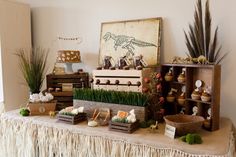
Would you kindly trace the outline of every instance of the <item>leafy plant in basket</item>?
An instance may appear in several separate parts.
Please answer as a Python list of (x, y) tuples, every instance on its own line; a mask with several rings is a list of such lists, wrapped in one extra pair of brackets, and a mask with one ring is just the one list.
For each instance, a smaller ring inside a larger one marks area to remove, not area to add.
[(218, 40), (217, 36), (218, 32), (218, 26), (215, 30), (213, 35), (212, 37), (211, 30), (211, 20), (212, 20), (209, 8), (209, 0), (206, 1), (205, 6), (205, 17), (203, 18), (202, 4), (201, 0), (198, 0), (194, 15), (194, 21), (193, 25), (189, 24), (189, 30), (188, 34), (184, 31), (186, 41), (186, 45), (189, 53), (194, 62), (199, 62), (201, 60), (205, 63), (219, 64), (226, 55), (227, 54), (221, 55), (220, 56), (221, 46), (218, 46)]
[(27, 50), (23, 49), (19, 49), (16, 54), (18, 56), (20, 69), (23, 75), (23, 77), (28, 86), (31, 93), (39, 93), (44, 79), (45, 78), (46, 68), (48, 53), (49, 51), (45, 49), (41, 48), (33, 48), (35, 49)]

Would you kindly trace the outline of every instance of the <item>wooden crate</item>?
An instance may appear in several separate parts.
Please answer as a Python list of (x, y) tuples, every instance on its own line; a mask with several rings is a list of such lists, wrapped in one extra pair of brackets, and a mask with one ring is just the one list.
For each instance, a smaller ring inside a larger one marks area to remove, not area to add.
[(114, 122), (110, 121), (109, 124), (109, 129), (110, 131), (114, 131), (128, 133), (132, 133), (138, 129), (139, 127), (139, 120), (135, 121), (137, 122), (131, 123), (124, 123)]
[[(81, 72), (83, 73), (73, 74), (63, 74), (61, 75), (49, 74), (46, 76), (47, 80), (47, 89), (46, 91), (50, 88), (55, 90), (50, 91), (51, 93), (58, 102), (57, 103), (56, 110), (60, 110), (66, 107), (74, 105), (73, 104), (73, 92), (71, 91), (65, 90), (65, 85), (67, 85), (71, 84), (73, 88), (85, 88), (89, 87), (89, 74), (85, 72)], [(60, 88), (61, 90), (59, 91), (55, 91), (56, 88)], [(63, 91), (64, 88), (65, 91)]]
[(77, 115), (73, 116), (61, 114), (58, 114), (57, 118), (60, 122), (61, 121), (68, 123), (73, 124), (73, 125), (78, 123), (87, 119), (87, 114), (85, 113), (80, 113)]
[(28, 105), (27, 105), (30, 111), (30, 114), (33, 115), (49, 115), (50, 110), (51, 111), (55, 111), (57, 101), (55, 100), (53, 100), (49, 102), (45, 102), (33, 103), (29, 102)]

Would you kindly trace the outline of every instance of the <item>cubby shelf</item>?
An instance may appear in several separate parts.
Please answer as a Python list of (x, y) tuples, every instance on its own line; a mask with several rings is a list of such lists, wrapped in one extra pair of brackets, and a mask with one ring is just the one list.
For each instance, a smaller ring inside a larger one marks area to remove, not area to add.
[(198, 103), (207, 104), (211, 105), (213, 103), (211, 102), (206, 102), (199, 100), (195, 100), (190, 98), (186, 98), (187, 101), (192, 101)]
[[(203, 116), (206, 120), (208, 115), (207, 110), (211, 107), (211, 119), (209, 120), (210, 126), (207, 130), (213, 131), (219, 129), (219, 120), (220, 114), (219, 110), (220, 106), (220, 91), (221, 69), (221, 65), (212, 65), (190, 64), (162, 64), (161, 68), (161, 72), (163, 77), (168, 73), (170, 68), (172, 68), (172, 73), (173, 77), (172, 81), (163, 81), (163, 96), (166, 97), (171, 88), (177, 89), (176, 93), (173, 94), (176, 98), (174, 102), (169, 102), (165, 101), (166, 111), (167, 114), (178, 114), (183, 106), (185, 109), (185, 114), (192, 114), (192, 108), (197, 105), (198, 111), (197, 115)], [(198, 100), (191, 99), (191, 95), (194, 89), (196, 88), (195, 85), (196, 80), (201, 80), (203, 83), (202, 88), (211, 87), (211, 101), (209, 102)], [(182, 93), (181, 89), (184, 85), (186, 89), (185, 96), (185, 103), (182, 105), (178, 104), (177, 100), (178, 96)], [(185, 75), (186, 81), (183, 83), (178, 82), (177, 79), (183, 68), (186, 68)]]

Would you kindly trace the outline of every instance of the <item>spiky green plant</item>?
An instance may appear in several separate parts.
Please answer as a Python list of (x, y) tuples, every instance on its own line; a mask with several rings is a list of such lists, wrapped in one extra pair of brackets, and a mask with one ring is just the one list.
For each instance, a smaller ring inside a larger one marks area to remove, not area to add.
[(133, 92), (115, 91), (108, 91), (100, 89), (101, 90), (93, 89), (82, 89), (76, 88), (75, 90), (74, 88), (73, 97), (74, 99), (91, 101), (100, 102), (110, 103), (121, 104), (137, 106), (147, 106), (148, 104), (148, 99), (149, 99), (148, 95), (142, 94), (143, 93)]
[(39, 93), (44, 79), (45, 78), (46, 68), (47, 59), (49, 50), (48, 50), (41, 48), (37, 48), (29, 50), (21, 49), (17, 50), (17, 51), (16, 55), (18, 56), (20, 69), (23, 75), (23, 77), (29, 88), (31, 93)]
[[(213, 36), (211, 34), (211, 20), (212, 20), (209, 7), (209, 0), (206, 1), (205, 6), (205, 19), (203, 19), (202, 3), (201, 0), (198, 0), (194, 15), (194, 21), (193, 25), (189, 24), (189, 30), (188, 34), (184, 31), (186, 41), (186, 45), (189, 52), (189, 54), (192, 58), (196, 58), (202, 55), (206, 57), (207, 60), (211, 63), (215, 64), (219, 64), (226, 55), (227, 54), (220, 56), (221, 46), (218, 46), (218, 40), (217, 36), (218, 32), (218, 26), (215, 30)], [(211, 40), (212, 36), (214, 38)]]

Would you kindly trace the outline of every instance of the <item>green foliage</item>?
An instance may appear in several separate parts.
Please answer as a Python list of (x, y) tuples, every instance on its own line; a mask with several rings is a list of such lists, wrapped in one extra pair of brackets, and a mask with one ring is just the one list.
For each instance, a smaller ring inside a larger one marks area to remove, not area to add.
[(127, 118), (116, 118), (111, 120), (114, 122), (123, 123), (128, 123), (128, 122)]
[(25, 108), (21, 108), (19, 113), (23, 116), (29, 116), (30, 113), (29, 109)]
[(189, 144), (201, 144), (203, 142), (201, 136), (198, 134), (190, 134), (190, 133), (184, 136), (181, 136), (180, 139), (181, 141), (186, 142)]
[[(218, 31), (218, 26), (215, 30), (213, 36), (211, 34), (211, 16), (209, 6), (209, 1), (207, 0), (205, 4), (205, 18), (203, 18), (203, 16), (202, 5), (201, 0), (198, 0), (194, 15), (194, 23), (193, 25), (189, 25), (189, 30), (188, 34), (184, 31), (186, 41), (186, 45), (188, 49), (189, 53), (189, 55), (193, 58), (197, 58), (202, 55), (206, 57), (207, 60), (211, 63), (217, 64), (221, 62), (221, 60), (227, 55), (225, 54), (221, 56), (219, 55), (221, 48), (222, 47), (217, 45), (218, 41), (217, 35)], [(211, 36), (213, 38), (211, 41)]]
[(75, 116), (77, 115), (70, 112), (63, 112), (59, 114), (71, 116)]
[(180, 139), (181, 141), (186, 142), (186, 136), (181, 136)]
[(148, 95), (142, 94), (143, 93), (133, 92), (115, 91), (108, 91), (100, 89), (101, 90), (89, 89), (85, 89), (75, 88), (73, 94), (74, 99), (91, 101), (100, 102), (111, 103), (128, 105), (139, 106), (145, 106), (149, 103), (147, 103), (148, 99)]
[(194, 144), (194, 138), (193, 134), (187, 134), (186, 137), (186, 142), (189, 144)]
[(29, 51), (23, 49), (19, 49), (16, 54), (17, 55), (19, 59), (19, 63), (20, 69), (27, 84), (29, 88), (32, 93), (39, 93), (45, 76), (46, 69), (46, 65), (48, 54), (48, 50), (46, 50), (41, 48), (37, 48)]
[(201, 136), (197, 134), (193, 134), (194, 138), (194, 143), (199, 144), (201, 144), (203, 142)]
[(151, 126), (151, 125), (155, 125), (156, 123), (156, 121), (151, 119), (147, 121), (144, 121), (140, 122), (140, 127), (143, 128), (147, 128)]

